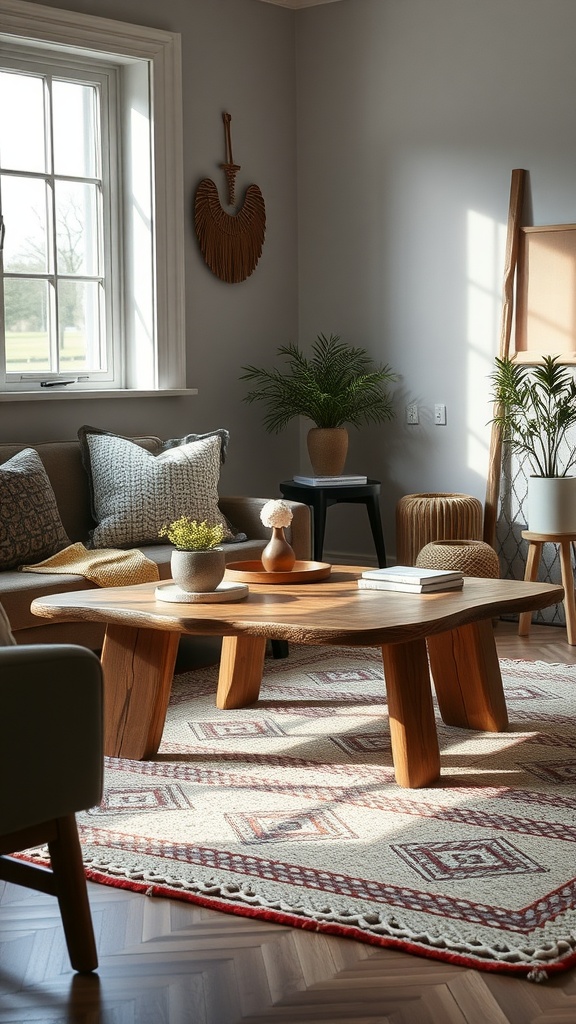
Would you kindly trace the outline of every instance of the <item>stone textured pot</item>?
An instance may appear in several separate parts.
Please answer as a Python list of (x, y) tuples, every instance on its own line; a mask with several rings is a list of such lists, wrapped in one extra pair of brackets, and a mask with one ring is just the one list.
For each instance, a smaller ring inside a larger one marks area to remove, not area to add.
[(171, 553), (171, 570), (173, 580), (181, 590), (190, 593), (203, 593), (215, 591), (223, 579), (225, 570), (225, 554), (223, 548), (214, 548), (209, 550), (197, 551), (191, 551), (176, 549)]
[(576, 533), (576, 477), (571, 476), (557, 477), (546, 477), (530, 476), (528, 480), (528, 527), (531, 532), (540, 533)]
[(343, 471), (345, 465), (348, 449), (348, 432), (345, 427), (327, 428), (314, 427), (309, 430), (307, 437), (307, 444), (310, 461), (315, 475), (320, 476), (340, 475)]
[(264, 549), (262, 553), (261, 559), (263, 567), (267, 572), (290, 572), (295, 564), (295, 553), (285, 537), (283, 527), (273, 527), (271, 539)]

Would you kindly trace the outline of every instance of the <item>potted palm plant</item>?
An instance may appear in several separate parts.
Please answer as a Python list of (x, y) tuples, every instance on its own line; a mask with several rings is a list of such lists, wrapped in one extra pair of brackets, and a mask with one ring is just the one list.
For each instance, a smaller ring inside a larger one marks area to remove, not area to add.
[(559, 363), (559, 357), (545, 356), (539, 366), (531, 367), (516, 362), (510, 358), (496, 358), (496, 366), (491, 376), (496, 412), (492, 422), (500, 426), (503, 444), (518, 456), (527, 458), (532, 472), (528, 481), (528, 508), (529, 530), (538, 533), (576, 533), (576, 478), (568, 473), (576, 463), (576, 449), (569, 436), (570, 429), (576, 425), (576, 386), (572, 370)]
[(317, 475), (339, 475), (344, 467), (348, 446), (347, 423), (359, 428), (362, 423), (377, 423), (392, 419), (394, 415), (391, 399), (386, 385), (398, 379), (388, 365), (376, 365), (364, 349), (343, 343), (338, 336), (319, 335), (312, 346), (310, 358), (294, 343), (278, 348), (278, 355), (286, 360), (286, 367), (273, 369), (244, 366), (241, 380), (250, 381), (253, 386), (244, 399), (248, 403), (263, 402), (267, 408), (262, 422), (269, 433), (280, 433), (294, 417), (305, 416), (316, 425), (308, 432), (308, 449), (313, 469)]

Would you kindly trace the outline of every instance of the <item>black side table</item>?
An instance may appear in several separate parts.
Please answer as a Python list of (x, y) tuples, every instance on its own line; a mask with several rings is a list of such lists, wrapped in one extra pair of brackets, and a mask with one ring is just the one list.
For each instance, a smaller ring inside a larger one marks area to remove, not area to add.
[(279, 487), (283, 497), (309, 505), (312, 509), (314, 530), (313, 539), (314, 561), (322, 561), (325, 530), (326, 510), (332, 505), (340, 503), (361, 503), (366, 505), (378, 560), (379, 567), (386, 567), (386, 556), (379, 501), (381, 482), (370, 478), (365, 485), (323, 485), (315, 486), (300, 484), (290, 480), (280, 483)]

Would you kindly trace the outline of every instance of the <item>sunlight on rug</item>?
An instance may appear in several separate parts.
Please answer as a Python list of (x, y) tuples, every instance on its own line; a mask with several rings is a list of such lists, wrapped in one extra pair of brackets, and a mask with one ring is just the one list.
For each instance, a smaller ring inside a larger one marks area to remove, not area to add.
[(576, 761), (576, 667), (514, 661), (501, 662), (511, 725), (506, 734), (471, 732), (444, 726), (438, 718), (442, 774), (438, 785), (417, 791), (398, 788), (393, 775), (381, 659), (377, 649), (291, 648), (289, 659), (267, 660), (260, 702), (244, 710), (218, 711), (215, 706), (217, 668), (201, 669), (176, 676), (162, 746), (153, 763), (106, 759), (106, 790), (102, 805), (77, 817), (89, 879), (203, 904), (214, 909), (330, 933), (475, 968), (524, 975), (537, 982), (576, 963)]

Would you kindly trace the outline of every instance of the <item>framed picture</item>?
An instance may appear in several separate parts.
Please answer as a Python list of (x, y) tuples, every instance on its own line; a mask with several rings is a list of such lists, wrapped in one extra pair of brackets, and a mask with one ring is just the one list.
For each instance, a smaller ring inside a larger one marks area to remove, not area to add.
[(514, 354), (517, 360), (528, 363), (536, 363), (545, 355), (558, 355), (563, 363), (576, 363), (576, 224), (520, 228), (516, 291), (516, 314)]

